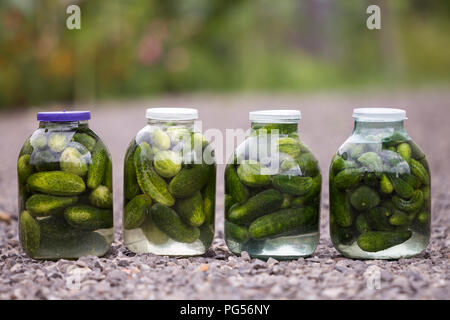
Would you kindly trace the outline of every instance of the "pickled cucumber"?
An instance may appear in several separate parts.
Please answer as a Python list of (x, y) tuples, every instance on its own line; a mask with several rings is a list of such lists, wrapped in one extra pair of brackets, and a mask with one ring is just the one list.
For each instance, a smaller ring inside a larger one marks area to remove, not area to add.
[(142, 194), (137, 196), (127, 203), (124, 210), (123, 223), (124, 229), (134, 229), (140, 227), (147, 217), (150, 210), (152, 203), (152, 199), (147, 194)]
[(107, 160), (108, 156), (107, 152), (102, 145), (97, 144), (93, 152), (92, 157), (92, 162), (89, 167), (88, 172), (87, 185), (90, 189), (94, 189), (98, 187), (102, 182), (105, 176)]
[(244, 203), (233, 206), (228, 214), (228, 219), (232, 222), (240, 225), (250, 223), (259, 217), (265, 214), (278, 210), (281, 206), (283, 202), (283, 195), (279, 191), (272, 189), (268, 189), (250, 198)]
[(40, 172), (32, 174), (27, 180), (27, 183), (31, 190), (48, 194), (53, 195), (70, 196), (74, 195), (78, 195), (85, 191), (85, 184), (82, 178), (77, 175), (70, 173), (66, 172), (54, 171), (50, 171), (46, 172)]
[(27, 199), (26, 204), (26, 209), (32, 216), (37, 217), (43, 217), (53, 215), (57, 213), (61, 212), (67, 207), (75, 204), (79, 201), (77, 196), (68, 197), (56, 196), (41, 194), (35, 194)]
[(113, 228), (113, 215), (112, 211), (103, 209), (99, 209), (88, 205), (76, 205), (65, 209), (64, 214), (66, 220), (69, 224), (75, 228), (86, 231), (93, 231), (98, 229), (109, 228)]
[(245, 202), (249, 197), (249, 191), (247, 188), (240, 180), (233, 165), (226, 165), (225, 174), (225, 182), (227, 190), (227, 194), (230, 194), (233, 200), (238, 203)]
[(38, 222), (30, 215), (28, 211), (23, 211), (20, 216), (19, 227), (20, 241), (23, 249), (31, 256), (35, 254), (39, 248), (40, 244), (40, 230)]
[(363, 250), (369, 252), (376, 252), (387, 249), (400, 244), (406, 241), (412, 236), (412, 232), (408, 230), (406, 231), (371, 231), (364, 233), (360, 235), (357, 242), (359, 247)]
[(146, 143), (141, 143), (137, 148), (135, 152), (134, 159), (134, 164), (136, 171), (136, 175), (138, 183), (142, 191), (147, 194), (151, 197), (156, 201), (160, 203), (168, 206), (172, 206), (175, 202), (175, 200), (171, 193), (169, 192), (167, 184), (154, 170), (151, 166), (151, 162), (146, 151), (149, 147)]
[(201, 194), (198, 190), (195, 194), (188, 198), (179, 199), (175, 205), (175, 210), (183, 221), (188, 224), (192, 226), (198, 227), (198, 226), (202, 225), (205, 220), (205, 216), (203, 199)]
[(33, 166), (30, 162), (30, 158), (31, 158), (29, 154), (26, 154), (21, 156), (20, 157), (17, 164), (18, 176), (18, 178), (20, 183), (26, 183), (28, 177), (32, 174), (34, 170)]
[(158, 203), (156, 203), (151, 207), (150, 212), (153, 221), (158, 228), (165, 233), (171, 238), (176, 241), (184, 243), (191, 243), (195, 241), (199, 238), (200, 232), (198, 228), (184, 223), (174, 210), (168, 207)]
[(317, 213), (310, 207), (303, 207), (305, 208), (284, 209), (261, 217), (252, 222), (249, 227), (249, 234), (252, 239), (263, 239), (288, 233), (297, 230), (300, 232), (304, 227), (310, 226), (317, 221)]

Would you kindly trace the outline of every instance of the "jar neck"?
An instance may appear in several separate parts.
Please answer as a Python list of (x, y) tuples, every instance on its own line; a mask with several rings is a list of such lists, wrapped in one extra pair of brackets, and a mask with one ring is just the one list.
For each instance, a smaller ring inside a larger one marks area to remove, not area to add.
[(272, 134), (278, 133), (279, 135), (298, 134), (298, 123), (269, 123), (253, 122), (252, 120), (251, 125), (251, 135), (257, 135), (261, 133)]
[(404, 121), (399, 121), (379, 122), (375, 122), (355, 120), (354, 129), (353, 133), (362, 133), (366, 131), (393, 131), (391, 130), (405, 132)]
[(157, 126), (177, 126), (190, 127), (188, 128), (194, 127), (195, 121), (196, 120), (162, 120), (148, 119), (147, 122), (148, 125)]
[(61, 122), (55, 121), (40, 121), (39, 124), (39, 128), (89, 128), (89, 125), (87, 120), (82, 120), (84, 121), (59, 121)]

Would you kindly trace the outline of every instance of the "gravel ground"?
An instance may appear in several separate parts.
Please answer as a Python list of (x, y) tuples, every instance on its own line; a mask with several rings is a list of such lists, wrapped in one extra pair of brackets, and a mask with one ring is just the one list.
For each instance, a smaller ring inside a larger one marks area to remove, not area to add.
[[(0, 127), (3, 134), (0, 143), (0, 299), (450, 299), (448, 262), (450, 240), (448, 235), (450, 202), (449, 157), (450, 153), (448, 117), (450, 113), (450, 92), (447, 88), (388, 93), (366, 92), (357, 94), (337, 93), (325, 93), (310, 95), (249, 95), (227, 96), (199, 95), (155, 98), (137, 101), (103, 103), (92, 109), (91, 127), (99, 133), (111, 150), (114, 163), (116, 239), (110, 252), (103, 258), (88, 256), (74, 261), (62, 260), (55, 262), (30, 260), (20, 248), (17, 233), (17, 199), (16, 158), (22, 143), (36, 127), (35, 110), (10, 114), (0, 114)], [(144, 111), (147, 106), (197, 106), (204, 121), (204, 128), (248, 128), (247, 111), (281, 106), (301, 108), (303, 117), (300, 130), (304, 139), (318, 157), (324, 174), (320, 244), (312, 257), (282, 263), (270, 258), (267, 262), (249, 258), (247, 254), (237, 257), (228, 252), (223, 239), (223, 166), (218, 166), (216, 237), (213, 246), (204, 256), (186, 259), (133, 254), (124, 247), (120, 233), (121, 223), (123, 155), (130, 139), (145, 124)], [(432, 239), (426, 251), (417, 258), (394, 261), (369, 260), (361, 261), (343, 258), (331, 245), (328, 229), (328, 210), (327, 169), (332, 155), (352, 130), (351, 108), (369, 106), (395, 106), (406, 108), (409, 116), (408, 131), (429, 157), (432, 172), (433, 204)]]

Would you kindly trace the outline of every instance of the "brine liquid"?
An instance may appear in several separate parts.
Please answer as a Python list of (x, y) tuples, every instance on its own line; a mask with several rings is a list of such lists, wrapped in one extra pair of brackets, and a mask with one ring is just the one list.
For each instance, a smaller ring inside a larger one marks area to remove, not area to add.
[(93, 255), (96, 256), (102, 256), (107, 253), (113, 240), (113, 228), (101, 229), (91, 232), (85, 232), (79, 238), (61, 240), (46, 238), (42, 238), (40, 244), (38, 251), (34, 254), (33, 259), (39, 259), (53, 260), (64, 259), (76, 259), (83, 256)]
[(246, 251), (252, 257), (266, 260), (270, 257), (279, 260), (284, 260), (297, 259), (295, 258), (310, 256), (316, 248), (319, 242), (319, 232), (312, 232), (306, 234), (286, 236), (283, 236), (271, 239), (261, 240), (257, 240), (249, 239), (246, 243), (242, 244), (231, 239), (226, 239), (226, 243), (230, 251), (238, 255), (243, 251)]
[(357, 240), (348, 245), (338, 244), (336, 247), (344, 256), (352, 258), (363, 259), (397, 259), (413, 257), (418, 255), (423, 252), (426, 248), (428, 244), (429, 240), (429, 234), (420, 233), (420, 232), (413, 231), (411, 238), (406, 241), (405, 242), (387, 249), (376, 252), (369, 252), (363, 251), (357, 244)]

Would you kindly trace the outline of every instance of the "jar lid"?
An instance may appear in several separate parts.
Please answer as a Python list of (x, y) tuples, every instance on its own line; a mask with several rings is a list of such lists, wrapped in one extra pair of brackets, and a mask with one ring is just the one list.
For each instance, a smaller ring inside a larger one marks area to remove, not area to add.
[(85, 120), (89, 120), (91, 117), (90, 111), (59, 111), (57, 112), (38, 112), (37, 115), (37, 120), (39, 121), (60, 122), (81, 121)]
[(146, 118), (156, 120), (194, 120), (198, 119), (198, 110), (191, 108), (148, 108), (146, 111)]
[(254, 122), (267, 123), (294, 123), (298, 122), (301, 118), (301, 112), (298, 110), (261, 110), (259, 111), (255, 111), (249, 112), (249, 120)]
[(353, 111), (353, 117), (357, 120), (379, 122), (401, 121), (407, 119), (406, 115), (406, 111), (402, 109), (388, 108), (355, 108)]

